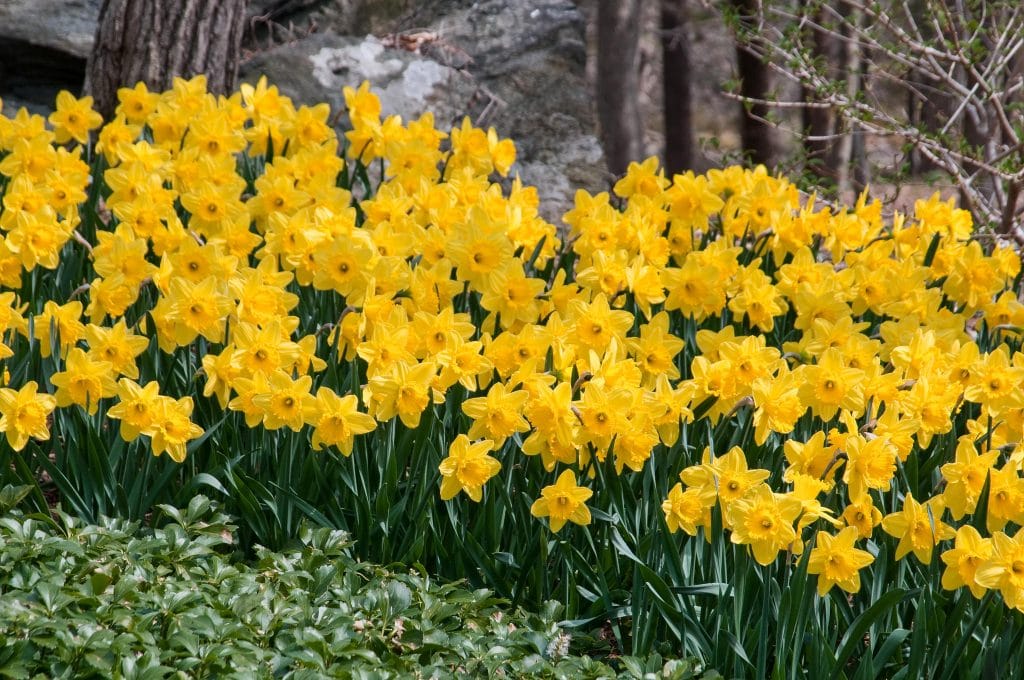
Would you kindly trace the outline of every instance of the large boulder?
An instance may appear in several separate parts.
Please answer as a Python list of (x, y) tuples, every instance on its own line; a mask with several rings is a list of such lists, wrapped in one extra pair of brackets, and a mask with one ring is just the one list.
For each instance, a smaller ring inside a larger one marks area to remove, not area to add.
[[(519, 154), (514, 171), (539, 190), (544, 215), (555, 222), (572, 205), (574, 189), (604, 190), (609, 185), (602, 150), (596, 135), (596, 119), (585, 71), (584, 19), (570, 0), (251, 0), (241, 79), (255, 81), (262, 73), (300, 103), (329, 102), (335, 110), (343, 109), (342, 87), (370, 80), (386, 112), (400, 114), (407, 120), (431, 109), (439, 126), (457, 125), (464, 115), (515, 140)], [(24, 104), (44, 114), (59, 89), (80, 90), (86, 58), (92, 46), (101, 0), (0, 0), (0, 94), (9, 109)]]
[(498, 103), (487, 123), (515, 140), (520, 153), (519, 170), (523, 180), (537, 187), (548, 218), (559, 217), (572, 206), (576, 188), (598, 191), (609, 186), (602, 148), (596, 134), (596, 118), (591, 90), (585, 78), (586, 54), (583, 17), (569, 0), (481, 0), (474, 3), (459, 3), (460, 7), (438, 18), (431, 27), (448, 43), (461, 49), (473, 59), (467, 68)]
[(44, 47), (82, 59), (87, 58), (92, 46), (102, 0), (1, 0), (0, 5), (0, 39), (22, 42), (33, 46)]
[(63, 88), (75, 92), (81, 89), (84, 77), (86, 59), (92, 47), (101, 0), (0, 0), (0, 96), (4, 101), (4, 108), (10, 112), (22, 106), (35, 113), (47, 113), (51, 108), (57, 93)]
[[(380, 98), (384, 115), (398, 114), (406, 121), (417, 117), (426, 111), (434, 111), (437, 126), (450, 126), (467, 113), (478, 86), (468, 74), (405, 50), (388, 48), (375, 36), (357, 38), (325, 32), (312, 34), (305, 38), (256, 55), (242, 65), (241, 80), (253, 82), (263, 75), (283, 93), (302, 104), (329, 103), (334, 111), (344, 112), (343, 88), (347, 85), (356, 86), (364, 80), (369, 80)], [(343, 114), (338, 119), (338, 127), (344, 129), (349, 126)]]
[[(341, 87), (369, 80), (380, 96), (385, 114), (398, 113), (406, 120), (432, 109), (438, 125), (457, 124), (463, 115), (470, 115), (477, 124), (495, 127), (500, 135), (514, 139), (519, 153), (515, 169), (526, 183), (537, 186), (545, 217), (556, 222), (572, 206), (575, 189), (606, 190), (609, 180), (596, 130), (596, 117), (585, 71), (584, 19), (570, 0), (411, 0), (316, 2), (308, 0), (262, 0), (260, 17), (290, 27), (290, 42), (254, 56), (243, 66), (243, 78), (252, 81), (263, 74), (300, 102), (329, 101), (335, 108), (342, 104)], [(372, 29), (380, 37), (348, 38), (341, 34)], [(303, 34), (314, 28), (322, 33)]]

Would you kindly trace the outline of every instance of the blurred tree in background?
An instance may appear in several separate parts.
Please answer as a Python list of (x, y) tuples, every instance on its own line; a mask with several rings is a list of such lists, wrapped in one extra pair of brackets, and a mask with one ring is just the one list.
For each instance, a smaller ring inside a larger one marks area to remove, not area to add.
[(662, 85), (665, 135), (664, 164), (667, 173), (679, 173), (691, 168), (694, 160), (694, 134), (692, 117), (691, 64), (689, 52), (688, 21), (688, 0), (660, 0), (660, 38), (662, 54)]
[[(741, 104), (744, 108), (740, 132), (743, 149), (752, 163), (770, 165), (773, 157), (772, 126), (768, 119), (771, 96), (771, 78), (767, 61), (744, 40), (738, 40), (736, 44), (736, 73)], [(738, 35), (743, 36), (760, 29), (755, 22), (761, 0), (730, 0), (729, 4), (723, 8), (726, 19), (735, 26)]]
[[(973, 213), (978, 223), (1023, 244), (1024, 178), (1024, 2), (1010, 0), (659, 0), (665, 164), (673, 173), (693, 163), (696, 145), (690, 101), (694, 80), (708, 75), (693, 72), (687, 37), (687, 13), (695, 8), (717, 12), (735, 40), (734, 88), (724, 93), (743, 104), (740, 141), (746, 159), (769, 165), (783, 161), (783, 146), (798, 159), (806, 183), (846, 196), (861, 189), (870, 180), (897, 184), (911, 177), (943, 177), (958, 190), (961, 203)], [(614, 79), (599, 65), (597, 89), (600, 107), (628, 106), (637, 99), (638, 82), (622, 71), (632, 70), (637, 60), (621, 58), (643, 34), (635, 30), (600, 30), (601, 17), (616, 16), (616, 26), (635, 26), (628, 12), (644, 12), (644, 0), (619, 3), (599, 2), (598, 61), (618, 61)], [(609, 127), (601, 116), (612, 172), (622, 172), (630, 160), (640, 160), (642, 146), (615, 139), (620, 133), (632, 139), (637, 133), (623, 126)], [(881, 177), (868, 161), (868, 144), (891, 143), (900, 160)]]
[[(865, 134), (896, 137), (903, 145), (906, 161), (904, 171), (921, 170), (924, 163), (947, 174), (958, 187), (961, 202), (982, 224), (1024, 243), (1020, 222), (1024, 209), (1020, 196), (1024, 183), (1024, 5), (1017, 0), (812, 0), (795, 6), (782, 0), (764, 0), (757, 9), (754, 31), (740, 26), (738, 37), (782, 75), (802, 85), (811, 106), (828, 106), (846, 125), (848, 139)], [(810, 32), (844, 43), (847, 58), (837, 79), (833, 65), (807, 40)], [(850, 158), (841, 156), (837, 162), (849, 164)]]
[(640, 85), (639, 48), (642, 0), (623, 0), (616, 2), (597, 2), (597, 38), (598, 42), (596, 91), (597, 95), (597, 109), (608, 166), (612, 173), (621, 174), (625, 172), (630, 161), (638, 160), (643, 154), (641, 120), (638, 104)]

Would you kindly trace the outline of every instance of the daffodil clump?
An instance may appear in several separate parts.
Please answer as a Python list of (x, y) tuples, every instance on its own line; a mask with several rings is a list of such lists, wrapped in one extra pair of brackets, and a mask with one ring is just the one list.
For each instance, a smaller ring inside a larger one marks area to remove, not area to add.
[[(263, 80), (228, 97), (213, 97), (197, 77), (163, 93), (123, 88), (115, 118), (104, 125), (86, 99), (62, 94), (49, 121), (22, 110), (0, 120), (0, 324), (7, 381), (0, 391), (0, 428), (12, 450), (46, 446), (54, 414), (81, 414), (62, 421), (148, 445), (151, 454), (185, 462), (224, 421), (261, 432), (264, 442), (301, 441), (306, 449), (350, 455), (364, 438), (373, 438), (372, 456), (387, 457), (399, 432), (448, 432), (436, 447), (417, 449), (435, 472), (431, 492), (444, 500), (529, 497), (528, 511), (551, 529), (615, 521), (608, 479), (647, 475), (662, 512), (648, 527), (736, 545), (761, 566), (805, 559), (821, 596), (834, 587), (855, 594), (890, 541), (893, 560), (941, 561), (943, 588), (999, 592), (1007, 605), (1024, 611), (1024, 364), (1019, 256), (1011, 249), (975, 237), (970, 215), (935, 196), (888, 220), (865, 193), (853, 208), (824, 206), (783, 178), (739, 167), (665, 177), (653, 159), (632, 166), (610, 193), (578, 192), (563, 233), (539, 216), (536, 190), (508, 177), (516, 157), (512, 142), (465, 122), (445, 132), (428, 113), (413, 122), (386, 116), (367, 84), (344, 92), (353, 129), (338, 139), (326, 105), (298, 107)], [(66, 430), (53, 445), (75, 443), (76, 431)]]

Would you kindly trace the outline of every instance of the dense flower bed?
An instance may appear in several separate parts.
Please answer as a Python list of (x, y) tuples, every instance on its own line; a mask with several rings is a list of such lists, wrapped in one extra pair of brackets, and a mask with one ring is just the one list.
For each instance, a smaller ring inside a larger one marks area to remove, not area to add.
[[(816, 577), (817, 594), (859, 592), (867, 575), (876, 602), (893, 574), (907, 588), (929, 580), (1024, 611), (1024, 448), (1024, 355), (1019, 350), (1023, 314), (1018, 253), (975, 234), (969, 213), (936, 196), (887, 221), (866, 193), (853, 208), (825, 206), (783, 178), (737, 167), (665, 177), (653, 159), (632, 166), (609, 194), (578, 192), (563, 233), (539, 217), (536, 191), (508, 177), (516, 155), (512, 143), (465, 121), (446, 134), (428, 113), (414, 122), (385, 117), (367, 84), (345, 92), (352, 129), (338, 140), (325, 105), (298, 108), (265, 82), (216, 99), (198, 77), (162, 94), (124, 88), (115, 119), (103, 126), (86, 99), (63, 94), (49, 123), (24, 111), (0, 119), (0, 272), (5, 386), (0, 393), (0, 423), (17, 474), (31, 473), (21, 451), (51, 476), (68, 503), (85, 512), (115, 509), (140, 517), (167, 488), (187, 494), (202, 485), (236, 498), (242, 513), (301, 514), (391, 540), (406, 517), (434, 538), (436, 555), (453, 534), (473, 556), (477, 576), (526, 588), (538, 577), (545, 595), (581, 596), (610, 617), (617, 601), (652, 598), (678, 640), (688, 635), (671, 617), (687, 607), (662, 581), (713, 567), (696, 557), (704, 540), (742, 561)], [(615, 550), (654, 593), (593, 592), (572, 579), (595, 524), (608, 524)], [(366, 500), (331, 517), (314, 499), (334, 496)], [(531, 560), (562, 564), (561, 576), (529, 576)], [(342, 469), (332, 490), (317, 476), (327, 460)], [(402, 548), (418, 558), (430, 553), (421, 537), (409, 536)], [(191, 467), (152, 466), (142, 447)], [(734, 586), (732, 566), (704, 579)], [(539, 531), (581, 532), (565, 541)], [(668, 575), (665, 561), (689, 554)], [(896, 569), (910, 559), (924, 568)], [(253, 522), (257, 539), (270, 530)]]

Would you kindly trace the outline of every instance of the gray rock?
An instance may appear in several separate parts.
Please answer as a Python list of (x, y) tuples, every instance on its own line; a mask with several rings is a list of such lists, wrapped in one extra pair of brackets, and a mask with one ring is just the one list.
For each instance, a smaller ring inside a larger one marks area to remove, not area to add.
[[(597, 137), (595, 108), (585, 76), (584, 20), (571, 0), (334, 0), (311, 4), (309, 0), (261, 0), (279, 23), (289, 22), (300, 36), (303, 30), (327, 28), (337, 33), (372, 31), (384, 38), (346, 39), (333, 35), (310, 35), (256, 56), (243, 66), (243, 76), (252, 81), (263, 72), (286, 93), (303, 102), (329, 101), (335, 109), (344, 105), (340, 87), (368, 79), (381, 97), (384, 113), (399, 113), (406, 120), (433, 109), (438, 126), (457, 123), (467, 114), (480, 126), (494, 126), (500, 135), (515, 140), (519, 159), (512, 172), (519, 172), (524, 182), (538, 187), (543, 216), (559, 225), (562, 213), (571, 208), (577, 187), (599, 192), (610, 186), (602, 149)], [(416, 51), (383, 47), (385, 43), (403, 45)]]
[[(346, 85), (356, 87), (364, 80), (369, 80), (380, 98), (383, 115), (398, 114), (407, 122), (427, 111), (433, 111), (438, 127), (448, 127), (467, 112), (478, 86), (470, 76), (453, 68), (404, 50), (388, 49), (375, 37), (356, 38), (328, 33), (319, 33), (260, 54), (243, 64), (239, 79), (253, 83), (262, 75), (296, 102), (310, 105), (327, 101), (335, 112), (344, 112), (343, 89)], [(347, 119), (342, 115), (338, 121), (338, 129), (348, 129)]]
[[(343, 110), (342, 87), (368, 79), (381, 98), (384, 112), (400, 114), (406, 121), (431, 109), (440, 128), (456, 125), (468, 114), (479, 126), (494, 126), (500, 135), (515, 140), (519, 159), (513, 171), (539, 189), (544, 217), (555, 222), (572, 206), (575, 189), (604, 190), (608, 182), (590, 89), (585, 79), (584, 19), (571, 0), (251, 0), (246, 50), (249, 58), (242, 68), (241, 79), (254, 82), (261, 73), (299, 103), (329, 102), (335, 111)], [(0, 96), (40, 108), (50, 106), (58, 88), (77, 90), (95, 31), (101, 0), (0, 0)]]
[(591, 90), (585, 78), (586, 54), (583, 17), (569, 0), (481, 0), (441, 16), (433, 26), (444, 42), (460, 47), (473, 58), (468, 70), (500, 104), (483, 124), (495, 126), (501, 135), (510, 137), (516, 142), (520, 161), (518, 169), (524, 182), (537, 186), (545, 217), (560, 225), (561, 215), (572, 207), (576, 188), (598, 191), (608, 188), (608, 177), (602, 148), (596, 134), (597, 124)]
[(0, 38), (22, 42), (32, 45), (46, 47), (83, 59), (87, 57), (92, 47), (102, 0), (1, 0), (0, 5)]
[(4, 109), (10, 116), (23, 106), (33, 113), (47, 114), (52, 110), (57, 93), (63, 89), (79, 94), (84, 78), (86, 58), (91, 50), (102, 0), (0, 0), (0, 96), (4, 101)]
[(248, 37), (256, 42), (271, 35), (279, 35), (282, 29), (292, 29), (300, 33), (329, 31), (342, 35), (382, 35), (412, 28), (427, 26), (451, 11), (471, 6), (475, 0), (251, 0), (249, 7), (250, 18), (255, 20), (257, 30)]

